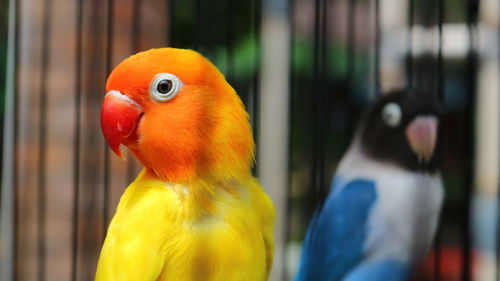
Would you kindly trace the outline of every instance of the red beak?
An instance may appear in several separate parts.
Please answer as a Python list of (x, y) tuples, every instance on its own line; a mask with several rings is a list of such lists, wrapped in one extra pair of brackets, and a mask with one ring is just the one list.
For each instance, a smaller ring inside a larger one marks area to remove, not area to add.
[(142, 108), (132, 99), (118, 91), (109, 91), (106, 95), (101, 108), (101, 126), (105, 140), (113, 152), (123, 159), (124, 159), (120, 149), (120, 144), (134, 136), (136, 128), (142, 114)]
[(436, 144), (437, 138), (438, 119), (436, 117), (428, 116), (419, 116), (410, 123), (406, 129), (406, 135), (411, 148), (416, 155), (422, 160), (426, 162), (430, 160), (434, 152)]

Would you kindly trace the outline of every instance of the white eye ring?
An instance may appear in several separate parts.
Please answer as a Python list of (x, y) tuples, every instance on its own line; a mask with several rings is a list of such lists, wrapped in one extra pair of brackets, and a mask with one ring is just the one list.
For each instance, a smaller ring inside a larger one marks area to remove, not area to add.
[(386, 105), (383, 109), (382, 114), (382, 118), (385, 123), (390, 127), (396, 127), (400, 124), (402, 116), (402, 112), (400, 107), (397, 103), (391, 102)]
[(158, 102), (165, 102), (170, 100), (176, 96), (176, 95), (184, 85), (178, 77), (172, 74), (168, 73), (158, 73), (154, 78), (150, 84), (149, 90), (149, 94), (151, 98)]

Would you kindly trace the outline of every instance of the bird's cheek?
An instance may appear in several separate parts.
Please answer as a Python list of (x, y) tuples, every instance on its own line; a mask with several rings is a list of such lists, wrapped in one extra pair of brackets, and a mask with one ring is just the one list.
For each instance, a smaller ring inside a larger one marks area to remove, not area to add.
[(106, 95), (101, 108), (101, 125), (104, 137), (110, 148), (121, 158), (123, 158), (120, 149), (120, 144), (129, 145), (137, 141), (138, 138), (136, 129), (143, 113), (142, 108), (133, 100), (117, 91), (109, 91)]

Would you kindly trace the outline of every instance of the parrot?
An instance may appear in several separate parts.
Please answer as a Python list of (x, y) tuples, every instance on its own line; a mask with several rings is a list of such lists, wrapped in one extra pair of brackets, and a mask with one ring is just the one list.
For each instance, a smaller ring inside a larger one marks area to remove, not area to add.
[(255, 146), (248, 115), (241, 100), (219, 70), (206, 58), (195, 50), (165, 47), (139, 52), (125, 59), (112, 70), (106, 82), (106, 92), (101, 108), (100, 119), (103, 136), (110, 149), (120, 158), (124, 158), (119, 146), (124, 145), (144, 167), (137, 177), (125, 190), (120, 199), (114, 215), (108, 227), (97, 265), (95, 281), (197, 281), (201, 280), (250, 281), (267, 281), (273, 259), (275, 210), (272, 201), (251, 172)]
[(295, 281), (366, 281), (400, 281), (408, 279), (413, 268), (424, 258), (430, 247), (434, 238), (444, 198), (443, 184), (438, 168), (438, 159), (439, 139), (438, 132), (441, 109), (438, 101), (431, 96), (429, 91), (421, 90), (396, 89), (382, 95), (369, 108), (361, 118), (347, 151), (341, 159), (334, 175), (327, 198), (317, 209), (311, 220), (303, 245)]

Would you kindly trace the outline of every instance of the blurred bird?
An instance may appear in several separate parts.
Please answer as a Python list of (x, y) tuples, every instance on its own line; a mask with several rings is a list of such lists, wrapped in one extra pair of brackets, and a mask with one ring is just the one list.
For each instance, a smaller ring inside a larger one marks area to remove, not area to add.
[(339, 164), (327, 199), (313, 218), (306, 236), (296, 281), (314, 280), (375, 281), (393, 281), (406, 280), (414, 265), (422, 260), (431, 245), (436, 229), (443, 199), (443, 191), (442, 182), (438, 170), (435, 150), (438, 140), (438, 124), (439, 108), (436, 102), (430, 100), (425, 92), (396, 91), (381, 97), (369, 110), (362, 120), (351, 146)]
[(254, 158), (254, 144), (247, 114), (239, 97), (214, 65), (196, 51), (170, 48), (163, 48), (141, 52), (126, 59), (113, 70), (107, 81), (105, 98), (101, 110), (101, 124), (104, 136), (111, 149), (121, 158), (120, 144), (124, 144), (145, 167), (134, 182), (124, 192), (110, 225), (101, 251), (96, 277), (97, 281), (131, 281), (236, 280), (260, 281), (267, 280), (273, 257), (273, 229), (275, 213), (272, 203), (250, 171)]

